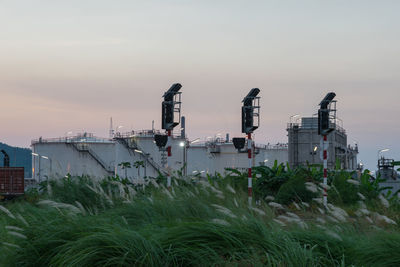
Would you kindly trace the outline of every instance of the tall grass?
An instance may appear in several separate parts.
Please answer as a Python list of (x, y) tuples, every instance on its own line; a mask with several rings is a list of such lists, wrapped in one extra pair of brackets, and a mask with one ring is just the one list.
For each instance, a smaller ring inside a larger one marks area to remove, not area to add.
[[(363, 203), (369, 211), (355, 215), (361, 204), (353, 206), (346, 211), (331, 204), (326, 210), (315, 201), (311, 201), (304, 205), (298, 202), (297, 206), (290, 204), (278, 208), (263, 200), (249, 208), (245, 190), (230, 184), (229, 180), (198, 182), (194, 184), (182, 181), (170, 192), (163, 186), (148, 180), (143, 188), (117, 181), (94, 182), (87, 177), (76, 177), (69, 180), (53, 181), (43, 187), (38, 199), (27, 201), (22, 200), (5, 206), (0, 210), (0, 266), (215, 266), (396, 266), (400, 266), (400, 234), (398, 225), (379, 220), (379, 216), (394, 214), (392, 205), (380, 214), (374, 212), (383, 206), (378, 201), (371, 205)], [(368, 215), (372, 223), (365, 219)]]

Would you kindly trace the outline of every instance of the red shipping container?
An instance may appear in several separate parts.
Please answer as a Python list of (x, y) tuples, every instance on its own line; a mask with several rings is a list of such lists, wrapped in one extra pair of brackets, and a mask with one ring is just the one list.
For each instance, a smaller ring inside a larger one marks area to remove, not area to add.
[(24, 167), (0, 167), (0, 196), (6, 197), (11, 196), (15, 196), (24, 194)]

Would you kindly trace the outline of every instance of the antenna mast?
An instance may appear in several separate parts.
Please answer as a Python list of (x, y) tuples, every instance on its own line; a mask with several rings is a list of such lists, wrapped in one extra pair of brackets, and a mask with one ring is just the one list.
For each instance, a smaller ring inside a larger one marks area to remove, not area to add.
[(114, 136), (113, 124), (112, 117), (110, 117), (110, 126), (109, 133), (109, 137), (111, 140)]

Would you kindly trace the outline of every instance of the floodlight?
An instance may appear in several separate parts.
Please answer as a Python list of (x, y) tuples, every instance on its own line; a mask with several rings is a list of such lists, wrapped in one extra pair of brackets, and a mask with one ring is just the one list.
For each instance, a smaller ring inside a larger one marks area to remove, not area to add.
[(168, 136), (166, 135), (155, 135), (154, 137), (156, 144), (159, 148), (165, 147), (167, 143), (168, 139)]
[(235, 148), (239, 150), (244, 148), (245, 144), (245, 138), (233, 138), (232, 140)]
[(379, 159), (379, 155), (384, 152), (386, 152), (390, 150), (389, 148), (383, 148), (385, 149), (380, 149), (377, 154), (378, 159)]
[(197, 138), (191, 141), (189, 141), (189, 144), (193, 144), (199, 142), (200, 142), (200, 138)]
[(256, 96), (260, 93), (260, 89), (256, 88), (254, 88), (250, 90), (250, 91), (247, 95), (243, 100), (242, 113), (242, 132), (247, 134), (252, 132), (259, 127), (259, 97)]

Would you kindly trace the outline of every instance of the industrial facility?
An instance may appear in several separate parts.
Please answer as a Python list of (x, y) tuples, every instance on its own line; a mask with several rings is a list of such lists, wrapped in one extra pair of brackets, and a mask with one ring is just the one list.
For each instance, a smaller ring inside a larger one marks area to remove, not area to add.
[[(127, 133), (121, 133), (113, 130), (111, 119), (110, 136), (106, 138), (95, 137), (93, 134), (87, 133), (57, 138), (41, 138), (32, 141), (32, 164), (33, 178), (39, 182), (50, 177), (63, 177), (67, 175), (88, 175), (93, 177), (102, 178), (108, 176), (117, 176), (129, 179), (133, 181), (141, 181), (145, 177), (155, 177), (160, 174), (166, 174), (168, 178), (167, 186), (170, 186), (172, 172), (180, 170), (184, 176), (194, 174), (204, 176), (208, 174), (224, 173), (226, 168), (234, 168), (244, 170), (259, 165), (273, 165), (275, 161), (282, 163), (287, 163), (287, 145), (261, 145), (251, 142), (251, 132), (258, 128), (259, 122), (259, 88), (252, 89), (242, 102), (242, 132), (248, 136), (248, 149), (237, 148), (233, 141), (237, 138), (230, 139), (228, 133), (225, 138), (217, 137), (201, 141), (197, 139), (190, 141), (185, 134), (185, 118), (180, 114), (181, 104), (181, 84), (175, 83), (163, 94), (162, 111), (162, 128), (166, 134), (159, 130), (132, 131)], [(173, 132), (174, 128), (181, 123), (181, 130), (178, 134)], [(243, 140), (243, 146), (246, 138), (239, 138)]]
[[(400, 161), (396, 161), (393, 159), (388, 159), (382, 156), (378, 159), (378, 169), (376, 173), (376, 177), (380, 177), (378, 178), (385, 180), (379, 184), (381, 187), (386, 188), (383, 192), (387, 193), (388, 190), (390, 190), (394, 193), (400, 191), (400, 175), (396, 170), (400, 165)], [(378, 154), (379, 156), (379, 151)]]
[[(302, 117), (299, 122), (290, 122), (287, 127), (288, 137), (288, 158), (290, 166), (293, 167), (304, 166), (316, 164), (322, 165), (323, 161), (322, 156), (323, 151), (322, 150), (321, 138), (318, 134), (318, 117)], [(351, 146), (347, 141), (347, 135), (345, 129), (336, 122), (333, 124), (334, 130), (328, 136), (328, 160), (327, 164), (328, 168), (335, 168), (337, 161), (338, 161), (342, 169), (351, 170), (355, 170), (357, 167), (357, 163), (358, 145)]]
[[(316, 117), (302, 117), (299, 123), (297, 120), (294, 122), (290, 121), (287, 128), (289, 148), (289, 165), (294, 168), (299, 166), (318, 165), (322, 165), (324, 169), (324, 183), (326, 186), (327, 170), (338, 167), (345, 170), (356, 170), (358, 166), (357, 163), (358, 145), (352, 146), (348, 144), (346, 131), (340, 123), (341, 121), (337, 116), (337, 111), (336, 107), (337, 101), (333, 99), (337, 95), (333, 92), (329, 92), (322, 100)], [(298, 116), (300, 115), (292, 115), (291, 119)]]
[[(33, 173), (33, 178), (40, 181), (49, 177), (63, 177), (68, 174), (75, 175), (88, 175), (100, 178), (117, 175), (124, 178), (135, 179), (148, 176), (157, 177), (159, 172), (166, 173), (167, 169), (163, 166), (166, 159), (166, 153), (158, 148), (154, 140), (155, 135), (160, 134), (160, 131), (152, 130), (134, 131), (127, 133), (116, 133), (113, 138), (100, 138), (88, 133), (81, 134), (71, 137), (52, 138), (48, 139), (41, 138), (32, 141), (32, 147), (33, 155), (32, 159)], [(206, 141), (190, 141), (179, 134), (171, 134), (170, 142), (172, 155), (170, 159), (169, 167), (173, 170), (181, 170), (185, 174), (198, 174), (202, 175), (219, 173), (223, 174), (226, 168), (234, 168), (246, 170), (248, 165), (248, 158), (247, 151), (243, 153), (237, 151), (234, 146), (232, 140), (217, 137)], [(287, 145), (263, 145), (255, 144), (253, 161), (255, 166), (260, 165), (271, 166), (276, 159), (279, 163), (287, 163)]]
[[(259, 108), (259, 88), (252, 88), (242, 102), (242, 116), (241, 120), (242, 132), (248, 138), (240, 137), (230, 138), (228, 133), (225, 138), (217, 136), (202, 141), (198, 139), (190, 140), (185, 133), (185, 117), (180, 115), (181, 103), (181, 84), (175, 83), (164, 93), (162, 105), (162, 130), (153, 129), (121, 133), (113, 129), (111, 118), (110, 133), (108, 138), (97, 137), (90, 133), (85, 133), (57, 138), (40, 138), (32, 141), (32, 166), (33, 178), (38, 182), (51, 177), (63, 177), (67, 175), (88, 175), (99, 179), (109, 176), (117, 176), (134, 181), (143, 181), (143, 177), (157, 177), (160, 173), (167, 175), (169, 186), (171, 174), (175, 171), (181, 171), (182, 175), (189, 175), (224, 174), (227, 168), (233, 168), (249, 172), (249, 198), (251, 194), (251, 166), (272, 166), (275, 162), (289, 164), (294, 167), (316, 164), (321, 164), (327, 159), (326, 168), (334, 168), (338, 160), (342, 169), (353, 170), (357, 168), (358, 147), (348, 145), (346, 132), (338, 123), (336, 116), (336, 101), (332, 101), (335, 93), (329, 93), (323, 101), (317, 117), (307, 117), (301, 118), (301, 122), (290, 122), (287, 127), (288, 135), (288, 144), (267, 145), (257, 144), (252, 140), (252, 132), (257, 129), (260, 123)], [(178, 133), (174, 128), (180, 124), (181, 129)]]

